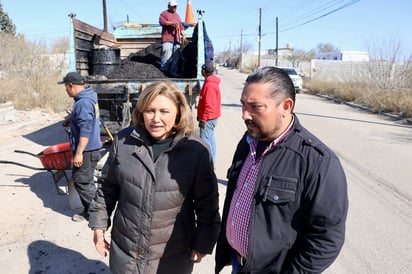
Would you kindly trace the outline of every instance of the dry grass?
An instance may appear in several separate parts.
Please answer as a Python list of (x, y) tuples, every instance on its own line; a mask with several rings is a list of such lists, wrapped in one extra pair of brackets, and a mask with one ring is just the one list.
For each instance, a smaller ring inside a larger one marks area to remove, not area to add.
[(70, 108), (72, 101), (66, 94), (64, 86), (56, 84), (62, 77), (67, 67), (63, 60), (55, 59), (53, 55), (48, 54), (48, 49), (44, 44), (38, 43), (27, 43), (22, 36), (13, 37), (5, 34), (0, 34), (0, 46), (2, 49), (2, 53), (0, 57), (0, 71), (2, 71), (0, 83), (0, 103), (12, 101), (16, 109), (21, 109), (28, 110), (40, 108), (50, 112), (60, 112)]
[(345, 83), (331, 82), (313, 81), (306, 79), (304, 82), (304, 88), (308, 90), (309, 93), (315, 94), (315, 93), (327, 95), (348, 102), (354, 102), (365, 106), (375, 113), (381, 113), (385, 112), (394, 114), (404, 118), (412, 118), (412, 88), (400, 90), (379, 90), (372, 86), (366, 83)]
[(240, 71), (239, 69), (240, 72), (245, 74), (249, 74), (253, 72), (255, 70), (256, 66), (244, 66), (246, 67), (241, 67)]
[(16, 109), (21, 109), (28, 110), (40, 108), (50, 112), (60, 112), (69, 108), (73, 101), (67, 95), (63, 86), (57, 85), (57, 81), (61, 79), (61, 75), (48, 74), (45, 78), (37, 78), (37, 80), (32, 80), (32, 78), (7, 77), (0, 82), (0, 104), (8, 101), (12, 101)]
[(383, 91), (372, 93), (368, 93), (370, 95), (359, 98), (359, 102), (370, 107), (374, 112), (378, 113), (387, 112), (395, 114), (405, 118), (412, 118), (412, 90), (408, 91), (401, 91), (383, 92)]

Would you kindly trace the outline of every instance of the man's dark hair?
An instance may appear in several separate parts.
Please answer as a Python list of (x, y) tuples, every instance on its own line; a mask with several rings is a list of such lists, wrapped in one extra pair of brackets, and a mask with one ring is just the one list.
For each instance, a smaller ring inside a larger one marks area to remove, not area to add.
[(296, 92), (292, 81), (287, 73), (281, 69), (276, 67), (264, 67), (258, 69), (249, 75), (246, 80), (246, 85), (254, 83), (270, 83), (270, 96), (282, 100), (286, 98), (291, 98), (295, 103)]

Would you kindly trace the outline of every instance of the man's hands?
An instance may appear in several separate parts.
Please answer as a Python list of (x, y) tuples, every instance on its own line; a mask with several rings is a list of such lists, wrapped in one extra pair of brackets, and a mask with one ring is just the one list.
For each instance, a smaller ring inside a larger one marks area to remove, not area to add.
[(199, 128), (205, 129), (205, 126), (206, 128), (205, 122), (201, 121), (200, 120), (198, 126), (199, 124)]
[(170, 21), (166, 23), (166, 25), (171, 26), (175, 28), (176, 28), (177, 32), (182, 36), (182, 41), (181, 41), (183, 44), (187, 42), (187, 38), (186, 38), (185, 34), (181, 28), (181, 27), (180, 23), (171, 21)]
[(194, 263), (200, 263), (202, 259), (202, 258), (206, 256), (207, 255), (202, 253), (195, 251), (197, 250), (192, 250), (192, 254), (191, 259)]
[(93, 240), (94, 240), (95, 247), (97, 251), (101, 256), (106, 257), (109, 253), (110, 248), (110, 244), (105, 240), (104, 235), (104, 230), (102, 229), (95, 229), (94, 232), (94, 236)]
[(74, 166), (80, 168), (83, 164), (83, 153), (89, 141), (89, 138), (87, 137), (80, 137), (79, 142), (76, 149), (75, 153), (74, 153), (72, 161)]
[(73, 165), (78, 168), (80, 168), (82, 166), (83, 162), (83, 154), (81, 153), (75, 153), (73, 157)]
[(172, 27), (178, 28), (179, 26), (180, 25), (176, 22), (173, 22), (172, 21), (168, 22), (169, 27), (170, 26), (174, 26)]

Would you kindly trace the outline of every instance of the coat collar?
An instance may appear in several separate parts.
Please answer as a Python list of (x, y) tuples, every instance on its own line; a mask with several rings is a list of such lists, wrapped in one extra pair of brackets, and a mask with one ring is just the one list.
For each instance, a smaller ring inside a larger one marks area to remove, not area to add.
[[(143, 145), (150, 146), (151, 143), (149, 134), (148, 133), (141, 125), (136, 125), (133, 129), (131, 133), (131, 137), (135, 139)], [(174, 139), (173, 137), (173, 142), (170, 149), (177, 147), (175, 148), (177, 148), (183, 145), (185, 146), (187, 145), (188, 137), (184, 132), (176, 132)]]

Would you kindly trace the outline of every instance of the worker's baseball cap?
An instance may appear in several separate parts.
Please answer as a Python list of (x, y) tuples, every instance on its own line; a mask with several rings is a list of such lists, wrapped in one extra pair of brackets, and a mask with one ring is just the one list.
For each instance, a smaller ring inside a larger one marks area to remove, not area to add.
[(213, 64), (212, 62), (208, 62), (203, 65), (202, 66), (202, 71), (203, 69), (206, 73), (210, 73), (214, 72), (214, 68), (215, 69)]
[(172, 6), (177, 6), (177, 1), (173, 0), (170, 0), (168, 3), (168, 5), (174, 7)]
[(83, 77), (77, 72), (71, 72), (67, 73), (65, 77), (64, 77), (62, 81), (58, 82), (58, 84), (63, 84), (70, 83), (76, 85), (83, 85), (84, 83)]

